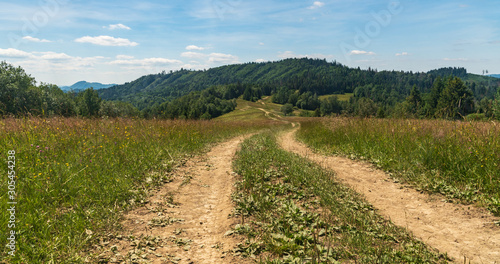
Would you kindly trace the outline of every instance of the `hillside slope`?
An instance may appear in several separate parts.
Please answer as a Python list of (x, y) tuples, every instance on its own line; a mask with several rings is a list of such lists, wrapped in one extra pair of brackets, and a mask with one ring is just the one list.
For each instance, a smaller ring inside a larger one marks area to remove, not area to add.
[[(297, 90), (301, 93), (310, 92), (318, 95), (352, 93), (358, 87), (366, 86), (370, 84), (385, 89), (387, 93), (394, 93), (404, 99), (409, 93), (414, 84), (423, 92), (428, 92), (431, 88), (434, 81), (438, 76), (447, 76), (451, 75), (463, 78), (464, 80), (473, 79), (480, 86), (484, 86), (487, 78), (498, 82), (500, 80), (488, 77), (481, 78), (473, 77), (462, 68), (445, 68), (424, 73), (419, 73), (396, 71), (378, 71), (374, 69), (361, 70), (360, 68), (350, 68), (335, 62), (328, 62), (324, 60), (303, 58), (301, 59), (287, 59), (275, 62), (238, 64), (224, 66), (202, 71), (191, 71), (182, 69), (175, 72), (155, 74), (144, 76), (134, 81), (106, 89), (99, 90), (100, 96), (104, 99), (130, 102), (140, 109), (145, 109), (185, 95), (193, 91), (200, 91), (215, 85), (223, 85), (241, 83), (259, 86), (269, 93), (273, 93), (280, 89)], [(486, 88), (481, 90), (481, 97), (492, 97), (494, 92)]]

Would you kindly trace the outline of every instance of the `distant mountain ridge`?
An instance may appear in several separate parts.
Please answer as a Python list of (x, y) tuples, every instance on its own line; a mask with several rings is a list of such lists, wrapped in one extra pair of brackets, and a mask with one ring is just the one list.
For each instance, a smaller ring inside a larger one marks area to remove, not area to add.
[(493, 74), (489, 75), (490, 77), (499, 78), (500, 78), (500, 74)]
[(108, 88), (118, 85), (116, 84), (104, 84), (96, 82), (92, 82), (92, 83), (85, 81), (80, 81), (70, 86), (61, 86), (60, 89), (64, 91), (75, 90), (73, 91), (84, 90), (91, 87), (96, 90)]

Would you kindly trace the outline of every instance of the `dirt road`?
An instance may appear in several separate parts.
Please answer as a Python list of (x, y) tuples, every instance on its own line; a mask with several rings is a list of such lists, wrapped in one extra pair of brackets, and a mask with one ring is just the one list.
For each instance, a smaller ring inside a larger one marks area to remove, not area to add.
[[(113, 239), (108, 245), (112, 250), (107, 252), (112, 262), (121, 263), (126, 260), (130, 263), (248, 263), (229, 253), (240, 240), (236, 238), (223, 235), (238, 223), (237, 219), (229, 218), (233, 207), (230, 195), (233, 191), (234, 177), (231, 166), (232, 161), (238, 146), (245, 138), (239, 137), (218, 145), (205, 155), (188, 160), (185, 165), (176, 171), (174, 181), (166, 185), (148, 200), (146, 206), (142, 206), (126, 214), (122, 223), (125, 231), (120, 239)], [(128, 239), (131, 234), (134, 238)]]
[(338, 179), (349, 185), (357, 192), (363, 194), (366, 198), (378, 211), (382, 215), (397, 225), (404, 227), (424, 242), (453, 258), (456, 263), (464, 263), (464, 258), (471, 263), (500, 263), (500, 228), (492, 223), (498, 220), (483, 209), (479, 209), (472, 206), (458, 205), (444, 202), (442, 197), (437, 195), (431, 196), (422, 193), (394, 182), (387, 174), (382, 171), (374, 169), (370, 164), (351, 160), (346, 158), (319, 155), (313, 152), (303, 144), (295, 140), (294, 134), (297, 129), (280, 136), (279, 144), (286, 150), (296, 153), (313, 161), (328, 169), (335, 171)]

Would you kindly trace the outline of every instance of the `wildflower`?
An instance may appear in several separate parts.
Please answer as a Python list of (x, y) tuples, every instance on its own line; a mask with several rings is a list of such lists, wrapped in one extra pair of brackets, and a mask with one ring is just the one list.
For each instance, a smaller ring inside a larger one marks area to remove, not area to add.
[(36, 147), (37, 148), (39, 148), (38, 144)]

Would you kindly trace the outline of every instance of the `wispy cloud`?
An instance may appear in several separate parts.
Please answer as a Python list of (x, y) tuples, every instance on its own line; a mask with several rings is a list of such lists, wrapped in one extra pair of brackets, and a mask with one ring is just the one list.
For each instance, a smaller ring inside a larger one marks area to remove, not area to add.
[(139, 66), (151, 66), (164, 65), (181, 64), (182, 62), (178, 60), (173, 59), (161, 58), (157, 57), (157, 58), (134, 59), (120, 59), (109, 62), (109, 64), (114, 65), (120, 65)]
[(120, 24), (112, 24), (108, 26), (104, 26), (104, 28), (106, 28), (110, 30), (122, 29), (127, 30), (131, 30), (131, 28), (123, 24), (119, 23)]
[(70, 60), (74, 58), (64, 53), (48, 52), (38, 52), (33, 54), (40, 54), (39, 58), (45, 60)]
[(53, 42), (45, 39), (41, 39), (29, 36), (25, 36), (24, 38), (23, 36), (23, 39), (29, 41), (33, 42), (48, 43)]
[(195, 45), (188, 45), (186, 48), (186, 50), (204, 50), (207, 48), (197, 46)]
[[(207, 54), (198, 52), (188, 51), (187, 52), (183, 52), (181, 53), (181, 57), (190, 58), (188, 59), (197, 60), (204, 60), (207, 62), (205, 63), (214, 64), (226, 64), (239, 63), (239, 57), (238, 57), (234, 55), (221, 53), (213, 53)], [(190, 49), (186, 48), (186, 49), (190, 50), (194, 49)]]
[(325, 4), (324, 2), (316, 1), (315, 1), (312, 6), (309, 6), (308, 9), (315, 9), (323, 7)]
[(0, 57), (17, 58), (25, 58), (30, 57), (33, 55), (27, 52), (11, 48), (5, 49), (1, 49), (0, 47)]
[(395, 56), (407, 56), (410, 54), (407, 52), (404, 52), (400, 53), (396, 53)]
[(208, 55), (209, 57), (208, 62), (213, 63), (225, 63), (230, 64), (235, 63), (239, 63), (239, 58), (236, 56), (230, 54), (216, 53), (212, 53)]
[(116, 59), (121, 60), (133, 59), (134, 57), (135, 56), (125, 55), (118, 55), (117, 54)]
[(371, 51), (356, 50), (352, 50), (350, 53), (350, 55), (375, 55), (377, 54)]
[(30, 72), (45, 73), (53, 73), (54, 69), (59, 72), (70, 73), (76, 71), (88, 70), (97, 64), (102, 63), (105, 58), (101, 56), (85, 57), (71, 56), (65, 53), (51, 52), (29, 52), (13, 49), (0, 49), (0, 57), (9, 57), (15, 59), (15, 63), (21, 66)]
[(76, 39), (75, 38), (75, 42), (84, 43), (89, 43), (102, 46), (135, 46), (139, 45), (139, 43), (130, 41), (130, 40), (122, 38), (116, 38), (109, 36), (100, 36), (94, 37), (87, 36)]
[(184, 57), (194, 59), (201, 59), (206, 57), (207, 55), (202, 53), (196, 52), (185, 52), (181, 53), (181, 56)]

